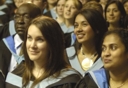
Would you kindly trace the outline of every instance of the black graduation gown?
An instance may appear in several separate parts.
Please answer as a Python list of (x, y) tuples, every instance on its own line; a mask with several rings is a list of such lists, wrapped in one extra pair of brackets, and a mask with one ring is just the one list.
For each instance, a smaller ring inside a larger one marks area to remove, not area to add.
[[(1, 42), (0, 40), (0, 69), (2, 72), (3, 73), (0, 72), (0, 88), (4, 88), (4, 87), (3, 84), (4, 86), (4, 81), (6, 77), (8, 70), (9, 64), (10, 66), (11, 53), (2, 40)], [(4, 76), (3, 77), (3, 75), (4, 75)]]
[(9, 36), (10, 36), (9, 27), (9, 23), (5, 24), (4, 26), (0, 27), (0, 40), (1, 40), (6, 37)]
[[(75, 88), (98, 88), (97, 84), (94, 82), (94, 80), (93, 80), (92, 76), (88, 73), (81, 80), (80, 79), (76, 86), (75, 86)], [(107, 85), (109, 85), (109, 79), (110, 79), (109, 72), (105, 69), (105, 74), (106, 74), (106, 81), (107, 81)], [(105, 86), (104, 88), (106, 88)], [(101, 77), (100, 77), (101, 78)], [(101, 79), (102, 80), (102, 79)], [(102, 81), (101, 81), (102, 82)]]
[[(74, 88), (76, 84), (78, 81), (79, 80), (80, 80), (82, 76), (78, 74), (77, 75), (77, 71), (76, 73), (70, 73), (72, 74), (65, 76), (67, 77), (64, 77), (60, 80), (51, 84), (44, 88)], [(17, 76), (21, 78), (24, 71), (23, 69), (24, 65), (23, 64), (25, 63), (22, 63), (19, 65), (18, 66), (12, 73), (14, 74), (12, 74), (14, 77), (12, 78), (15, 78), (16, 75), (17, 78)], [(12, 81), (10, 81), (10, 82), (6, 80), (6, 87), (4, 88), (20, 88), (14, 84), (16, 83), (12, 83)], [(46, 83), (47, 85), (47, 82), (49, 83), (49, 81), (47, 81), (45, 82), (42, 82), (41, 85), (43, 85), (43, 83)], [(17, 81), (15, 82), (21, 82), (21, 80), (13, 79)], [(38, 88), (40, 88), (39, 86)], [(7, 78), (8, 80), (8, 77)]]

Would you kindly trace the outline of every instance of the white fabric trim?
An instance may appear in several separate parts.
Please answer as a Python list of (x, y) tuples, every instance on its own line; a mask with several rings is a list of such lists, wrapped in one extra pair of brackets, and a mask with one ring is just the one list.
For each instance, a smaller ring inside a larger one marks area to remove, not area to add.
[[(80, 74), (75, 71), (76, 70), (70, 69), (64, 69), (61, 71), (61, 75), (57, 78), (55, 78), (51, 76), (43, 80), (37, 85), (36, 84), (35, 88), (45, 88), (50, 85), (59, 81), (63, 78), (69, 75), (74, 74)], [(6, 79), (6, 82), (19, 87), (22, 87), (22, 78), (14, 74), (9, 72)], [(30, 88), (31, 84), (32, 86), (32, 82), (31, 80), (27, 87), (28, 88)]]

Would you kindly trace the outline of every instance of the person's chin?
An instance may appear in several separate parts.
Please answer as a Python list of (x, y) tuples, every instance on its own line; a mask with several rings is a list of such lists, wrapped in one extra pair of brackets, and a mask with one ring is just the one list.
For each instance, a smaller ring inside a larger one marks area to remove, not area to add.
[(23, 41), (24, 37), (24, 33), (18, 33), (19, 36)]

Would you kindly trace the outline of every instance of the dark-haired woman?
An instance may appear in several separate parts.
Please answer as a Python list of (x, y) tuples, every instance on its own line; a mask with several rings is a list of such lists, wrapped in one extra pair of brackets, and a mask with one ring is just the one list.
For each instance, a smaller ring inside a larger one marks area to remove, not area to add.
[(123, 29), (121, 30), (116, 29), (112, 31), (108, 31), (105, 35), (103, 39), (102, 48), (102, 55), (101, 53), (102, 60), (104, 64), (104, 68), (92, 72), (92, 71), (90, 72), (81, 80), (80, 81), (76, 87), (77, 88), (127, 88), (128, 86), (128, 69), (127, 71), (128, 65), (128, 31)]
[(119, 0), (112, 0), (108, 1), (108, 3), (106, 4), (105, 11), (105, 16), (106, 20), (108, 23), (108, 30), (110, 30), (119, 29), (124, 27), (124, 20), (126, 13), (124, 8), (122, 4)]
[(74, 33), (76, 37), (77, 42), (76, 40), (75, 46), (73, 46), (66, 48), (68, 57), (70, 62), (71, 66), (77, 70), (83, 75), (87, 72), (91, 70), (95, 70), (100, 68), (104, 65), (103, 64), (100, 57), (101, 49), (100, 51), (100, 46), (101, 40), (103, 36), (107, 30), (107, 28), (105, 20), (103, 17), (103, 16), (99, 11), (92, 9), (83, 9), (85, 10), (81, 10), (75, 17), (74, 28)]

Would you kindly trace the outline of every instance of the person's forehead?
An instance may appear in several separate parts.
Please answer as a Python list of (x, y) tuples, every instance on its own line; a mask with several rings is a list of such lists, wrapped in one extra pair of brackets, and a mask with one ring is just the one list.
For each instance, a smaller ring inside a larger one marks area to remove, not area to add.
[(119, 42), (117, 43), (121, 42), (121, 39), (118, 34), (112, 33), (114, 34), (111, 34), (107, 35), (104, 39), (104, 43), (109, 43), (107, 44), (111, 43), (115, 43)]
[(23, 7), (19, 7), (16, 13), (28, 13), (32, 12), (32, 11), (31, 7), (27, 6), (21, 6)]

